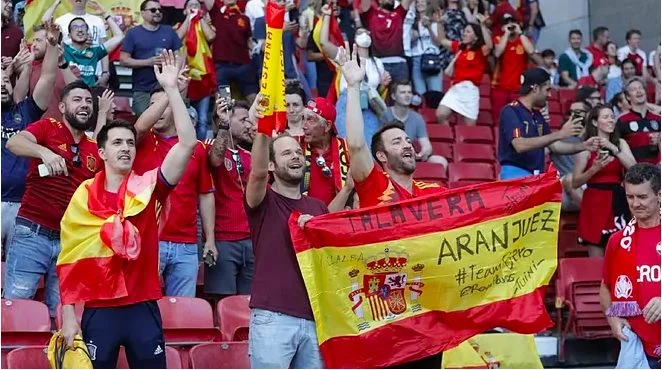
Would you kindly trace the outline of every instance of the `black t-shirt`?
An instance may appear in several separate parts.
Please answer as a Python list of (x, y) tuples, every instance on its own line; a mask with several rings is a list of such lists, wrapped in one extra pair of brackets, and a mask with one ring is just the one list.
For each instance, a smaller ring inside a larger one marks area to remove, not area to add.
[[(326, 97), (327, 94), (334, 77), (334, 72), (330, 68), (326, 60), (324, 60), (315, 62), (316, 66), (317, 76), (317, 82), (318, 96), (322, 97)], [(317, 53), (321, 52), (315, 43), (312, 34), (308, 37), (307, 50)]]
[(268, 188), (262, 203), (255, 208), (251, 208), (245, 203), (246, 212), (251, 233), (251, 237), (255, 259), (255, 263), (251, 295), (250, 307), (272, 311), (310, 320), (314, 319), (305, 285), (298, 263), (292, 242), (288, 225), (290, 215), (294, 211), (315, 216), (329, 213), (326, 205), (319, 200), (302, 195), (301, 199), (293, 199), (283, 196)]

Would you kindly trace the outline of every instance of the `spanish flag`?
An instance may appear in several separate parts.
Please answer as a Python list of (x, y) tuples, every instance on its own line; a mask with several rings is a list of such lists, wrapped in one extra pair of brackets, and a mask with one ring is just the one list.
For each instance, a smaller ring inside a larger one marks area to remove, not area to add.
[(262, 96), (262, 104), (265, 108), (264, 117), (258, 120), (258, 132), (271, 136), (274, 131), (278, 133), (285, 131), (287, 127), (287, 121), (285, 101), (285, 83), (283, 49), (282, 43), (285, 9), (283, 6), (279, 6), (275, 1), (268, 1), (265, 18), (267, 31), (266, 38), (262, 73), (260, 85), (260, 93)]
[(204, 22), (199, 12), (191, 21), (188, 31), (185, 37), (183, 47), (185, 51), (189, 68), (189, 75), (191, 78), (188, 89), (188, 98), (194, 101), (207, 97), (214, 94), (216, 87), (216, 73), (210, 48), (203, 32), (201, 22)]
[(297, 225), (297, 213), (290, 218), (290, 229), (295, 250), (315, 318), (318, 340), (327, 368), (380, 368), (416, 360), (448, 350), (476, 335), (497, 327), (502, 327), (518, 333), (533, 334), (550, 327), (552, 323), (543, 303), (545, 289), (556, 268), (556, 249), (560, 210), (561, 186), (554, 172), (508, 181), (473, 185), (392, 204), (320, 216), (310, 220), (302, 231)]
[[(101, 197), (104, 192), (105, 171), (101, 171), (92, 179), (86, 180), (77, 188), (61, 221), (61, 249), (56, 266), (60, 287), (61, 301), (63, 305), (95, 300), (113, 299), (127, 296), (123, 267), (127, 260), (135, 260), (140, 253), (141, 247), (140, 231), (127, 219), (142, 212), (149, 204), (157, 182), (158, 168), (139, 176), (133, 173), (126, 177), (119, 190), (117, 207), (106, 207)], [(167, 210), (159, 213), (164, 218)], [(161, 227), (165, 220), (160, 220)]]
[[(334, 77), (328, 91), (326, 98), (330, 100), (334, 105), (336, 102), (340, 92), (340, 81), (342, 74), (337, 64), (332, 61), (335, 56), (325, 55), (327, 63), (331, 71), (334, 71)], [(345, 47), (343, 36), (336, 17), (334, 15), (330, 17), (329, 32), (329, 41), (334, 45), (338, 47)], [(313, 30), (313, 39), (316, 45), (321, 52), (324, 53), (321, 44), (321, 38), (322, 18), (316, 18)]]

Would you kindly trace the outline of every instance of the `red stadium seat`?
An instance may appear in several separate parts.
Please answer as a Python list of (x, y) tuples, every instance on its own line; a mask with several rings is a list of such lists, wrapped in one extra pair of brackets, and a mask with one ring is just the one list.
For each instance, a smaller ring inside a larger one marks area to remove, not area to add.
[(223, 340), (228, 341), (241, 341), (248, 340), (248, 331), (250, 319), (250, 309), (249, 307), (250, 295), (237, 295), (227, 297), (219, 301), (217, 305), (217, 316)]
[[(569, 332), (579, 339), (591, 339), (608, 338), (612, 336), (610, 327), (607, 322), (599, 302), (599, 291), (601, 280), (603, 257), (584, 257), (582, 258), (563, 258), (559, 260), (558, 274), (556, 287), (557, 291), (556, 307), (557, 313), (557, 325), (559, 332), (559, 360), (563, 361), (565, 357), (564, 345)], [(563, 307), (568, 307), (568, 317), (564, 326), (562, 322), (562, 311)]]
[(452, 162), (453, 158), (453, 144), (448, 143), (444, 142), (431, 142), (432, 148), (432, 153), (438, 155), (440, 155), (444, 157), (450, 162)]
[(574, 89), (562, 88), (560, 89), (559, 90), (559, 101), (560, 101), (562, 105), (568, 102), (572, 102), (575, 100), (576, 94), (576, 90)]
[(559, 114), (550, 114), (550, 120), (549, 125), (551, 130), (557, 130), (561, 128), (564, 122), (563, 120), (563, 116)]
[(482, 111), (486, 111), (491, 112), (492, 108), (491, 103), (491, 101), (489, 97), (480, 97), (479, 104), (479, 110)]
[(195, 346), (190, 350), (191, 368), (194, 369), (250, 369), (250, 361), (248, 355), (248, 342), (223, 342), (219, 343), (206, 343)]
[(483, 76), (480, 84), (483, 85), (491, 85), (491, 75), (487, 73), (486, 72)]
[(563, 212), (561, 213), (559, 229), (562, 230), (577, 230), (578, 221), (579, 213), (575, 212)]
[(2, 299), (1, 318), (2, 335), (1, 340), (3, 349), (20, 346), (42, 345), (46, 345), (52, 335), (50, 330), (51, 324), (48, 309), (44, 303), (32, 300), (16, 299)]
[(446, 124), (426, 124), (426, 129), (429, 138), (431, 142), (443, 142), (454, 143), (454, 137), (453, 130), (451, 126)]
[(416, 180), (424, 181), (429, 182), (433, 182), (444, 185), (446, 184), (448, 179), (446, 174), (446, 170), (443, 165), (434, 163), (421, 162), (417, 162), (415, 171), (413, 175)]
[(211, 305), (203, 299), (191, 297), (164, 297), (157, 301), (158, 303), (162, 318), (165, 339), (167, 344), (172, 345), (188, 345), (206, 342), (221, 341), (221, 332), (214, 326), (214, 319)]
[(495, 178), (493, 167), (491, 164), (483, 163), (449, 163), (448, 173), (450, 182), (469, 181), (476, 181), (480, 182), (493, 181)]
[[(169, 346), (165, 346), (166, 358), (166, 369), (181, 369), (186, 368), (182, 364), (181, 356), (178, 350), (174, 348)], [(128, 369), (130, 368), (127, 360), (125, 348), (122, 346), (119, 353), (117, 365), (117, 369)]]
[(459, 143), (454, 145), (454, 162), (473, 162), (492, 163), (496, 162), (495, 150), (493, 146), (488, 144), (477, 144)]
[(9, 352), (9, 350), (2, 350), (0, 353), (0, 368), (5, 369), (9, 368), (8, 367), (7, 362), (7, 356)]
[(563, 113), (561, 109), (561, 105), (560, 102), (556, 101), (548, 101), (548, 105), (549, 113), (552, 114), (556, 114), (563, 115)]
[(588, 257), (588, 248), (581, 246), (577, 243), (577, 235), (576, 231), (572, 230), (560, 230), (558, 238), (558, 258), (579, 257)]
[(482, 84), (479, 86), (480, 96), (481, 97), (490, 97), (491, 89), (491, 85), (489, 84)]
[(476, 124), (480, 126), (494, 126), (495, 124), (493, 121), (492, 114), (489, 112), (483, 111), (479, 111), (479, 114), (476, 121)]
[[(61, 329), (62, 325), (62, 308), (60, 304), (56, 307), (56, 314), (55, 319), (56, 327), (57, 329)], [(81, 321), (84, 308), (84, 304), (80, 303), (82, 304), (77, 304), (74, 306), (76, 317), (78, 321), (79, 325)]]
[(4, 289), (4, 276), (5, 272), (6, 264), (3, 260), (1, 263), (0, 270), (0, 288)]
[(437, 122), (436, 111), (435, 109), (427, 108), (423, 108), (419, 110), (419, 112), (423, 118), (426, 123), (431, 123), (436, 124)]
[(455, 127), (455, 139), (457, 143), (463, 143), (494, 144), (494, 139), (492, 130), (490, 127), (482, 126), (473, 126), (459, 125)]
[(47, 347), (41, 346), (27, 346), (10, 351), (7, 355), (7, 368), (12, 369), (50, 369), (50, 365), (47, 356)]
[(550, 92), (548, 100), (551, 101), (559, 101), (559, 91), (556, 89), (552, 89)]

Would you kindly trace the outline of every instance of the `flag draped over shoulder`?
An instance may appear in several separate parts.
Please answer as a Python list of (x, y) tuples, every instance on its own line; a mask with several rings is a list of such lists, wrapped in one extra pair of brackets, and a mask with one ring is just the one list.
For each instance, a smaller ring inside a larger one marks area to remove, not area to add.
[(553, 325), (543, 304), (544, 290), (556, 268), (556, 250), (560, 207), (561, 187), (555, 173), (550, 173), (510, 181), (479, 184), (392, 204), (314, 217), (302, 231), (297, 225), (297, 213), (290, 218), (290, 229), (297, 258), (314, 313), (320, 349), (327, 366), (335, 368), (372, 368), (389, 366), (419, 359), (450, 349), (475, 335), (496, 327), (502, 327), (518, 333), (530, 334), (539, 332)]
[[(101, 171), (92, 179), (86, 180), (77, 188), (61, 221), (61, 248), (56, 267), (60, 283), (61, 304), (70, 304), (94, 300), (121, 298), (127, 295), (123, 270), (127, 260), (135, 260), (140, 253), (141, 243), (139, 231), (127, 218), (137, 215), (149, 205), (157, 180), (158, 168), (139, 176), (133, 173), (125, 179), (118, 192), (118, 205), (109, 209), (101, 199), (104, 192), (105, 171)], [(168, 211), (163, 210), (161, 216), (165, 216)], [(161, 226), (166, 223), (161, 220)]]
[(191, 78), (188, 89), (188, 99), (195, 101), (210, 96), (215, 92), (216, 86), (216, 73), (210, 48), (203, 31), (201, 22), (205, 22), (201, 17), (199, 13), (191, 19), (189, 28), (184, 40), (183, 46), (186, 53), (189, 70), (189, 75)]
[(258, 120), (258, 132), (271, 136), (274, 131), (281, 133), (287, 128), (287, 121), (285, 101), (285, 78), (284, 73), (283, 40), (283, 32), (285, 9), (283, 6), (279, 6), (275, 1), (268, 1), (265, 17), (266, 25), (266, 38), (262, 73), (260, 85), (260, 92), (263, 99), (262, 104), (265, 108), (264, 117)]
[[(333, 79), (326, 97), (328, 99), (334, 104), (336, 103), (340, 90), (340, 81), (342, 73), (336, 64), (332, 61), (336, 56), (325, 55), (327, 64), (334, 75)], [(336, 17), (335, 15), (330, 17), (329, 32), (329, 42), (338, 47), (345, 47), (343, 36)], [(313, 40), (320, 52), (324, 53), (321, 43), (321, 37), (322, 19), (318, 18), (315, 22), (315, 25), (313, 29)]]

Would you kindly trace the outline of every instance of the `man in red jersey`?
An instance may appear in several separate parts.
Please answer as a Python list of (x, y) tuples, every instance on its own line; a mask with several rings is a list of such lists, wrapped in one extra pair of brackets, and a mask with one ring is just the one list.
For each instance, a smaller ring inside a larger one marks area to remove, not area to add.
[(55, 267), (56, 258), (60, 252), (60, 221), (75, 190), (83, 181), (93, 177), (99, 169), (100, 162), (95, 141), (85, 135), (85, 131), (93, 127), (93, 98), (89, 87), (80, 80), (65, 86), (61, 92), (59, 109), (64, 121), (58, 121), (52, 118), (43, 119), (30, 125), (7, 141), (6, 148), (16, 156), (32, 158), (26, 180), (26, 189), (21, 202), (12, 239), (8, 249), (7, 262), (10, 267), (6, 270), (4, 297), (30, 299), (34, 297), (38, 283), (42, 276), (46, 275), (46, 303), (53, 318), (60, 298)]
[[(116, 368), (120, 345), (124, 346), (130, 368), (166, 368), (165, 347), (161, 318), (156, 300), (162, 296), (159, 278), (158, 219), (169, 194), (188, 169), (187, 165), (197, 146), (196, 133), (177, 87), (178, 72), (173, 51), (162, 53), (163, 66), (160, 72), (158, 66), (154, 67), (156, 77), (170, 100), (179, 141), (170, 149), (160, 166), (141, 175), (132, 171), (136, 152), (136, 131), (128, 122), (119, 120), (111, 122), (102, 128), (98, 135), (98, 152), (104, 164), (104, 170), (77, 190), (63, 218), (63, 250), (58, 260), (58, 274), (61, 280), (63, 333), (68, 345), (73, 344), (74, 336), (81, 331), (95, 368)], [(77, 321), (74, 309), (75, 303), (85, 303), (81, 327)], [(73, 244), (70, 239), (82, 238), (76, 233), (88, 233), (93, 242)], [(100, 228), (91, 228), (84, 224), (87, 220), (104, 222)], [(73, 255), (95, 257), (79, 259), (76, 263), (64, 264)], [(87, 198), (84, 202), (77, 202), (80, 197)], [(109, 221), (114, 227), (106, 228)]]
[[(197, 215), (200, 210), (201, 223), (205, 240), (204, 252), (215, 251), (214, 238), (214, 188), (203, 142), (197, 142), (191, 159), (184, 174), (170, 196), (171, 205), (167, 221), (159, 238), (160, 262), (159, 266), (165, 287), (165, 295), (170, 296), (195, 296), (199, 262), (198, 253), (198, 230)], [(161, 88), (152, 92), (150, 99), (150, 107), (140, 116), (135, 125), (138, 135), (137, 154), (133, 170), (140, 174), (161, 166), (169, 151), (178, 143), (179, 139), (169, 96)], [(178, 86), (180, 93), (186, 90), (186, 83), (181, 79), (181, 71)]]
[(505, 13), (502, 19), (502, 34), (494, 37), (494, 54), (497, 60), (497, 64), (495, 68), (492, 80), (493, 87), (490, 95), (491, 101), (493, 122), (498, 122), (501, 110), (505, 106), (519, 97), (518, 92), (521, 86), (520, 78), (528, 66), (529, 58), (535, 51), (534, 46), (527, 36), (524, 35), (516, 19), (510, 13)]
[(218, 99), (216, 103), (216, 113), (218, 133), (208, 151), (209, 162), (217, 191), (215, 193), (215, 248), (217, 252), (214, 256), (216, 263), (205, 267), (205, 275), (204, 292), (217, 298), (229, 295), (242, 294), (250, 294), (254, 265), (254, 256), (247, 216), (243, 204), (245, 189), (251, 170), (251, 149), (256, 131), (256, 125), (249, 117), (249, 105), (242, 101), (234, 101), (231, 110), (223, 99)]
[[(636, 164), (627, 171), (624, 181), (625, 192), (630, 210), (634, 217), (627, 227), (611, 236), (608, 243), (603, 265), (603, 279), (600, 289), (600, 301), (614, 336), (623, 341), (631, 341), (638, 337), (641, 341), (651, 369), (660, 368), (660, 318), (661, 314), (660, 297), (661, 240), (660, 235), (660, 167), (652, 164)], [(621, 349), (623, 357), (624, 343)]]
[[(371, 32), (372, 46), (372, 52), (374, 56), (380, 58), (386, 70), (394, 81), (409, 80), (409, 73), (406, 60), (404, 59), (403, 36), (403, 26), (405, 17), (411, 0), (402, 0), (396, 8), (394, 0), (377, 0), (377, 5), (371, 0), (360, 0), (360, 11), (363, 22)], [(370, 47), (370, 45), (362, 45), (362, 47)]]
[[(364, 138), (364, 125), (360, 108), (359, 89), (365, 74), (365, 66), (357, 63), (356, 48), (353, 52), (351, 57), (345, 49), (340, 48), (338, 61), (342, 68), (343, 74), (348, 84), (347, 91), (348, 95), (347, 112), (347, 143), (352, 161), (350, 172), (355, 183), (355, 187), (361, 208), (382, 204), (392, 203), (431, 193), (445, 191), (443, 187), (414, 180), (413, 175), (416, 165), (415, 153), (411, 140), (399, 125), (386, 125), (379, 129), (372, 139), (372, 155)], [(375, 161), (379, 163), (381, 167), (375, 165)]]
[(590, 74), (586, 76), (580, 78), (577, 82), (576, 89), (587, 86), (600, 90), (600, 95), (603, 100), (605, 96), (605, 86), (607, 82), (607, 78), (609, 71), (609, 63), (606, 57), (598, 60), (594, 60), (593, 64), (590, 68)]
[(635, 158), (639, 162), (660, 163), (660, 127), (661, 117), (650, 110), (647, 100), (647, 95), (643, 81), (639, 77), (634, 77), (625, 84), (624, 89), (627, 98), (630, 104), (630, 111), (618, 117), (616, 128), (619, 132), (621, 137), (625, 139), (630, 147)]
[(602, 26), (593, 29), (592, 36), (593, 42), (585, 48), (593, 55), (593, 61), (594, 65), (603, 58), (607, 59), (606, 51), (606, 47), (610, 40), (609, 33), (609, 28)]

